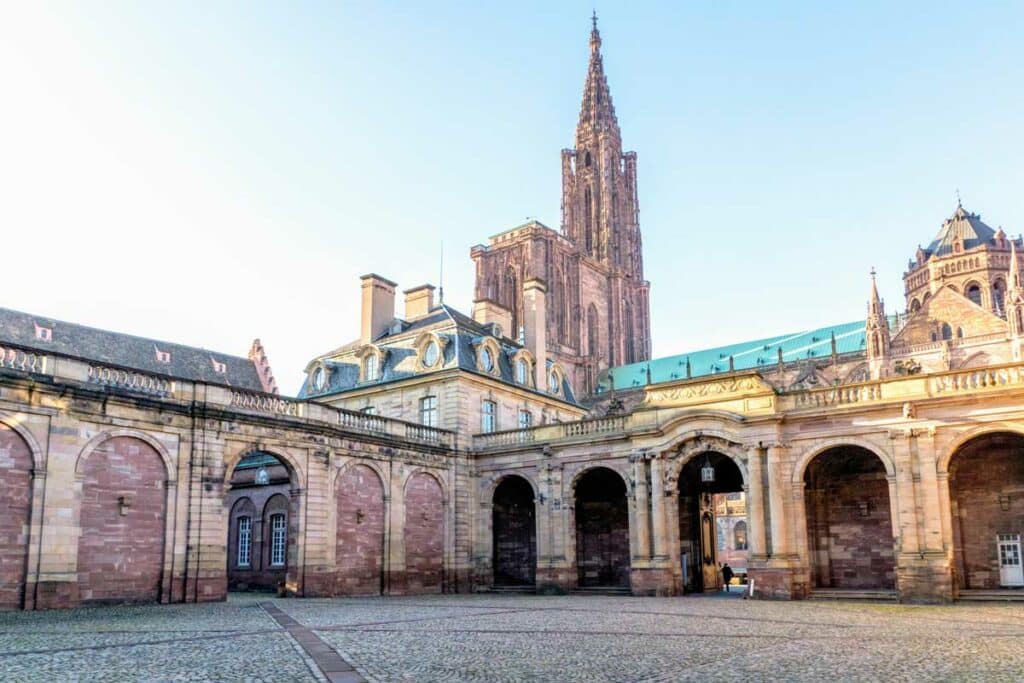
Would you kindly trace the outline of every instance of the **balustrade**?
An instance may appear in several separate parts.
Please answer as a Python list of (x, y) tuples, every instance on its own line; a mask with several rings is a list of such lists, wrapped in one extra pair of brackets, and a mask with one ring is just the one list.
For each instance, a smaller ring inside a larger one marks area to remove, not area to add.
[(46, 357), (42, 355), (20, 349), (0, 346), (0, 367), (35, 373), (44, 373), (46, 370)]
[(172, 381), (166, 378), (133, 371), (96, 365), (90, 365), (88, 371), (88, 382), (95, 384), (122, 389), (135, 392), (165, 397), (171, 395), (173, 387)]

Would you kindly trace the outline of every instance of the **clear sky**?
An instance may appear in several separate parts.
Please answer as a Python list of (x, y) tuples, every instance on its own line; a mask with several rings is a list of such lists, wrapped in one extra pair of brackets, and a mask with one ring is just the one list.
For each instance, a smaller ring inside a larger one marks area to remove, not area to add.
[[(307, 359), (358, 336), (359, 275), (374, 271), (398, 281), (401, 289), (436, 280), (443, 239), (446, 301), (469, 313), (474, 279), (469, 247), (532, 216), (555, 228), (560, 222), (560, 148), (571, 146), (587, 61), (590, 2), (447, 3), (292, 3), (8, 2), (0, 12), (0, 221), (3, 239), (1, 306), (96, 326), (245, 355), (252, 337), (262, 338), (284, 392), (296, 392)], [(1024, 3), (797, 3), (709, 1), (684, 3), (598, 3), (606, 68), (626, 148), (638, 151), (640, 200), (655, 356), (863, 318), (872, 265), (890, 310), (903, 309), (901, 274), (918, 243), (927, 243), (955, 207), (958, 187), (966, 207), (1014, 235), (1024, 230)]]

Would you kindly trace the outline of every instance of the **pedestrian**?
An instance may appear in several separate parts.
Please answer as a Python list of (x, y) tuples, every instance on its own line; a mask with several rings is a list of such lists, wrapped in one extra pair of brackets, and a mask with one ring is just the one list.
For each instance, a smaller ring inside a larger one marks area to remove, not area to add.
[(722, 568), (722, 574), (724, 587), (724, 591), (727, 592), (729, 591), (729, 586), (734, 575), (732, 568), (726, 562)]

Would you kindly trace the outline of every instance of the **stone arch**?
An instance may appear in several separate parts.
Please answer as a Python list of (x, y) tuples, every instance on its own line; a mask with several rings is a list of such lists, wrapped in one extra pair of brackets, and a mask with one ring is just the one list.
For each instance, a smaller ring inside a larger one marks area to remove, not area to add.
[(45, 455), (38, 441), (33, 433), (15, 417), (0, 413), (0, 426), (5, 426), (20, 436), (27, 446), (32, 457), (34, 472), (45, 472)]
[(386, 474), (376, 461), (367, 459), (351, 458), (341, 463), (332, 473), (330, 480), (330, 487), (332, 491), (335, 488), (340, 477), (349, 470), (359, 465), (364, 466), (374, 471), (380, 480), (386, 491), (388, 487), (388, 478)]
[(805, 450), (796, 460), (793, 471), (792, 482), (796, 486), (802, 484), (807, 466), (819, 455), (834, 448), (846, 446), (855, 446), (871, 452), (879, 458), (883, 464), (888, 477), (895, 477), (895, 468), (891, 456), (875, 444), (859, 437), (839, 437), (816, 442)]
[(434, 470), (424, 467), (414, 467), (407, 472), (404, 480), (402, 486), (403, 491), (406, 491), (411, 480), (418, 474), (425, 474), (434, 480), (441, 489), (442, 497), (442, 502), (446, 508), (449, 501), (448, 489), (442, 477)]
[(532, 482), (526, 477), (513, 472), (499, 478), (491, 488), (491, 516), (492, 562), (493, 584), (498, 585), (510, 585), (529, 586), (536, 584), (537, 533), (536, 490)]
[(630, 489), (629, 478), (617, 469), (597, 462), (580, 469), (571, 480), (571, 507), (574, 516), (575, 552), (578, 585), (582, 587), (616, 586), (621, 587), (629, 586), (631, 566), (629, 505)]
[(630, 479), (629, 474), (621, 469), (617, 464), (597, 462), (584, 463), (575, 471), (570, 479), (568, 488), (570, 495), (575, 496), (575, 491), (580, 479), (585, 475), (592, 470), (600, 468), (607, 469), (619, 475), (622, 479), (628, 491), (630, 487)]
[(255, 453), (264, 453), (274, 456), (287, 468), (293, 485), (301, 486), (306, 478), (304, 469), (300, 465), (295, 457), (285, 449), (279, 449), (257, 445), (248, 444), (230, 456), (224, 457), (224, 482), (229, 483), (232, 479), (239, 463), (246, 457)]
[(937, 470), (940, 475), (948, 475), (950, 463), (959, 450), (972, 441), (983, 436), (999, 433), (1008, 433), (1024, 437), (1024, 431), (1021, 427), (1005, 423), (994, 423), (963, 432), (954, 439), (941, 453), (937, 462)]
[(733, 462), (739, 470), (744, 488), (748, 485), (749, 478), (748, 474), (745, 449), (725, 432), (703, 429), (684, 433), (669, 449), (661, 451), (670, 459), (666, 471), (667, 487), (674, 489), (682, 470), (690, 461), (704, 453), (719, 453)]
[(123, 602), (157, 602), (166, 589), (168, 578), (165, 573), (173, 545), (170, 541), (173, 516), (169, 510), (172, 491), (169, 460), (166, 454), (152, 438), (141, 438), (131, 429), (101, 434), (88, 443), (76, 463), (79, 534), (77, 553), (78, 588), (80, 601), (96, 603)]
[(386, 480), (375, 467), (360, 461), (351, 461), (339, 471), (332, 488), (336, 498), (335, 564), (337, 569), (336, 595), (375, 595), (383, 592), (384, 578), (384, 563), (387, 496)]
[(0, 421), (0, 508), (3, 512), (0, 528), (0, 608), (17, 609), (25, 605), (31, 530), (33, 486), (33, 473), (36, 461), (29, 441), (25, 439), (21, 431), (5, 421)]
[(116, 438), (133, 438), (141, 441), (153, 448), (160, 457), (165, 469), (168, 482), (177, 481), (176, 470), (173, 459), (162, 443), (148, 433), (139, 430), (129, 429), (115, 429), (102, 432), (89, 440), (80, 452), (76, 462), (75, 469), (76, 476), (79, 476), (86, 461), (102, 444), (108, 440)]
[[(1024, 435), (1015, 430), (995, 430), (962, 439), (948, 462), (948, 477), (944, 477), (948, 486), (949, 511), (953, 545), (953, 575), (955, 589), (991, 589), (1024, 587), (1024, 574), (1020, 563), (1022, 539), (1024, 535), (1024, 513), (1020, 505), (1021, 493), (1024, 489)], [(1016, 562), (1006, 560), (1015, 557)]]
[(535, 500), (538, 494), (538, 484), (531, 475), (524, 471), (515, 471), (503, 472), (487, 480), (481, 492), (481, 499), (487, 501), (493, 501), (494, 492), (502, 482), (510, 477), (518, 477), (525, 480), (531, 487)]
[(444, 487), (439, 477), (430, 470), (418, 468), (409, 474), (403, 486), (405, 505), (404, 534), (405, 548), (405, 582), (409, 593), (438, 593), (443, 592), (446, 545), (446, 519), (447, 499)]
[(896, 586), (896, 539), (898, 535), (893, 478), (886, 463), (874, 449), (841, 442), (826, 448), (816, 448), (814, 456), (806, 464), (798, 491), (802, 491), (803, 513), (803, 528), (806, 532), (806, 556), (812, 589), (894, 590)]

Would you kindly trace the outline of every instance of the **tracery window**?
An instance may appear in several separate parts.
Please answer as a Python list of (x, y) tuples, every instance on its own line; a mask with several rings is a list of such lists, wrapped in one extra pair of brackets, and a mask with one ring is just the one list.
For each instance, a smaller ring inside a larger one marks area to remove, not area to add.
[(285, 566), (287, 539), (287, 523), (285, 514), (275, 514), (270, 517), (271, 525), (271, 553), (270, 562), (271, 566)]

